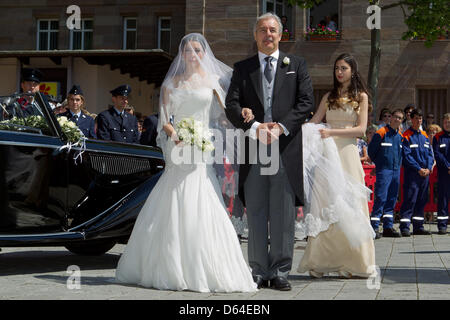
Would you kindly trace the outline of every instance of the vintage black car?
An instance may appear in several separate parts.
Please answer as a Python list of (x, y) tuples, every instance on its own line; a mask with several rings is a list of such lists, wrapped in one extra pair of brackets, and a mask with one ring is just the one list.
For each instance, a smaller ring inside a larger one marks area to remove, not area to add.
[(129, 237), (140, 209), (162, 173), (165, 163), (160, 149), (146, 146), (89, 139), (85, 141), (85, 148), (69, 146), (67, 137), (45, 97), (38, 92), (34, 97), (34, 114), (39, 114), (46, 123), (46, 130), (25, 125), (12, 125), (5, 127), (5, 123), (11, 122), (13, 116), (17, 119), (28, 117), (27, 110), (18, 101), (18, 95), (0, 98), (0, 247), (33, 246), (64, 246), (72, 252), (79, 254), (97, 255), (105, 253), (117, 243), (125, 243)]

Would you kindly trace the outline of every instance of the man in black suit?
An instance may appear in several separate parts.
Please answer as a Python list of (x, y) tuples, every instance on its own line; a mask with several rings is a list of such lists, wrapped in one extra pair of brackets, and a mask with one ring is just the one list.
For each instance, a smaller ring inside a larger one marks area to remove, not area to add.
[(137, 118), (129, 113), (124, 111), (125, 108), (128, 104), (128, 97), (131, 92), (131, 87), (128, 85), (122, 85), (109, 92), (112, 94), (113, 107), (100, 113), (96, 118), (98, 127), (97, 128), (97, 135), (99, 139), (121, 142), (132, 143), (139, 143), (139, 135)]
[[(247, 210), (249, 230), (248, 248), (249, 262), (255, 282), (260, 287), (267, 286), (269, 279), (271, 287), (280, 290), (291, 290), (287, 277), (291, 269), (295, 236), (295, 206), (304, 205), (302, 161), (302, 140), (301, 127), (313, 108), (313, 89), (304, 59), (293, 55), (287, 55), (279, 50), (278, 46), (282, 32), (282, 25), (280, 19), (272, 13), (266, 13), (257, 19), (254, 29), (254, 35), (258, 49), (258, 54), (250, 58), (235, 64), (231, 83), (226, 100), (226, 115), (235, 127), (245, 130), (250, 130), (245, 145), (246, 159), (245, 164), (241, 164), (239, 180), (240, 196), (244, 200)], [(279, 162), (279, 167), (275, 174), (267, 175), (264, 171), (267, 166), (259, 155), (256, 161), (252, 161), (256, 156), (249, 153), (249, 144), (258, 141), (258, 150), (274, 144), (275, 148), (270, 149), (270, 163)], [(252, 121), (245, 123), (241, 113), (244, 107), (251, 109), (255, 117)], [(270, 250), (268, 241), (270, 224)]]
[(156, 142), (157, 132), (158, 118), (158, 114), (154, 114), (149, 116), (144, 120), (143, 127), (143, 132), (141, 135), (140, 140), (140, 144), (152, 146), (157, 146)]

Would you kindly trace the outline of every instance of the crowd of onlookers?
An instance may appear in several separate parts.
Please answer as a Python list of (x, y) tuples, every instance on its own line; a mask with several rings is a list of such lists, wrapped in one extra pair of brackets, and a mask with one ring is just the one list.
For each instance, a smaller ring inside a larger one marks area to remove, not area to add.
[[(377, 130), (385, 126), (391, 122), (393, 107), (385, 107), (380, 111), (380, 115), (376, 124), (369, 120), (365, 136), (358, 139), (358, 148), (360, 155), (362, 164), (373, 164), (368, 156), (367, 151), (367, 147), (370, 142), (373, 135)], [(441, 126), (435, 122), (435, 115), (430, 111), (422, 121), (421, 130), (425, 131), (427, 134), (431, 144), (433, 143), (433, 139), (435, 135), (443, 130)], [(408, 104), (403, 110), (405, 117), (401, 124), (400, 128), (401, 132), (406, 131), (411, 125), (411, 121), (410, 114), (416, 107), (412, 104)]]
[[(375, 165), (376, 179), (374, 194), (374, 201), (371, 219), (377, 238), (384, 236), (391, 237), (410, 236), (410, 224), (413, 224), (413, 234), (431, 234), (422, 227), (425, 219), (424, 208), (429, 201), (429, 177), (436, 169), (438, 179), (437, 186), (437, 220), (438, 234), (446, 234), (448, 217), (448, 202), (450, 198), (450, 156), (449, 152), (450, 138), (450, 113), (446, 113), (442, 120), (443, 128), (437, 124), (433, 113), (427, 113), (425, 117), (420, 109), (416, 108), (413, 104), (409, 104), (403, 109), (383, 108), (376, 124), (372, 123), (368, 124), (365, 137), (357, 142), (361, 162), (366, 165)], [(403, 197), (400, 209), (400, 232), (393, 229), (394, 211), (400, 187), (403, 189)], [(403, 166), (404, 184), (400, 185), (400, 170)], [(383, 232), (379, 232), (379, 226), (383, 224)]]

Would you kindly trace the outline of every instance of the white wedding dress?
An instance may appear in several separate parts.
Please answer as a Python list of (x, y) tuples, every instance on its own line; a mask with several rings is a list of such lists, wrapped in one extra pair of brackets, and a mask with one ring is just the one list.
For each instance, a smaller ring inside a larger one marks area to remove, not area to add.
[[(251, 275), (251, 271), (243, 256), (237, 235), (228, 215), (221, 195), (221, 191), (213, 167), (204, 161), (192, 164), (176, 164), (171, 157), (172, 151), (186, 150), (193, 147), (179, 147), (169, 139), (165, 143), (164, 153), (166, 162), (166, 169), (146, 201), (138, 217), (126, 248), (119, 261), (115, 277), (118, 282), (166, 290), (188, 290), (202, 292), (252, 292), (257, 290)], [(187, 90), (179, 89), (170, 95), (171, 111), (176, 109), (174, 123), (189, 116), (202, 122), (205, 127), (209, 127), (210, 112), (213, 99), (213, 91), (209, 88)]]

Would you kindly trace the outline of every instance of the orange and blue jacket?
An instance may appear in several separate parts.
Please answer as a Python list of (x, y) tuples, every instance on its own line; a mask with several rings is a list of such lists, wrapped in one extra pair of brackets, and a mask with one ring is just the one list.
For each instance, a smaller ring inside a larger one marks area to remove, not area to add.
[(447, 173), (450, 167), (450, 132), (443, 130), (435, 135), (433, 139), (433, 146), (434, 154), (436, 162), (438, 169), (438, 171), (443, 171), (441, 172)]
[(424, 131), (420, 130), (413, 130), (411, 126), (410, 128), (403, 133), (402, 150), (403, 160), (402, 162), (405, 169), (408, 170), (418, 171), (423, 168), (431, 170), (434, 162), (434, 158), (432, 149), (427, 135)]
[(398, 130), (395, 130), (388, 125), (386, 125), (378, 130), (374, 135), (371, 140), (368, 146), (368, 154), (371, 160), (375, 163), (377, 171), (385, 169), (394, 170), (400, 170), (402, 159), (402, 136)]

